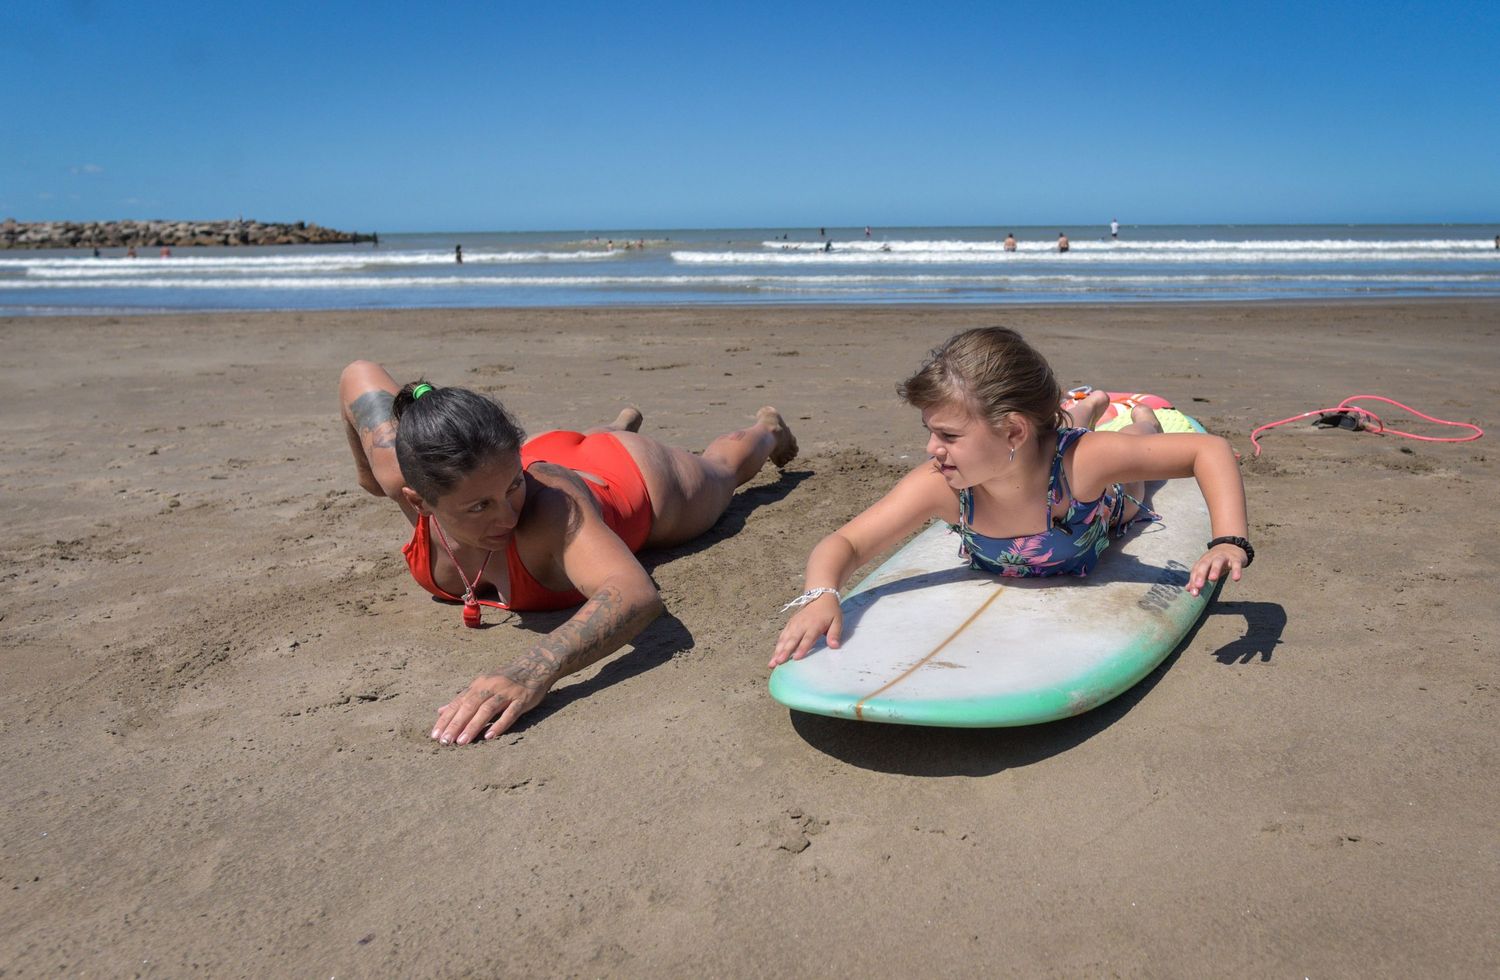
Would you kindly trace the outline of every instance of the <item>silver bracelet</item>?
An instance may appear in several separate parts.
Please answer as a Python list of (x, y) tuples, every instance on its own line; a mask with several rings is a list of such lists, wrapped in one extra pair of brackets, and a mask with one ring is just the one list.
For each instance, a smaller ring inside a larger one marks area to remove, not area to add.
[(780, 611), (784, 612), (796, 607), (802, 606), (826, 594), (833, 594), (835, 598), (841, 601), (841, 595), (837, 589), (825, 587), (821, 587), (806, 591), (801, 595), (784, 605)]

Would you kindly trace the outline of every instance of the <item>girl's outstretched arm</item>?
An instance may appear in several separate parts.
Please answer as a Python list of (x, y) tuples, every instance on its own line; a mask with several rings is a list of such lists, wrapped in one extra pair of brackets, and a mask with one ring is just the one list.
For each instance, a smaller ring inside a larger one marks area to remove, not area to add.
[[(1115, 433), (1094, 433), (1080, 442), (1074, 465), (1074, 484), (1077, 495), (1115, 483), (1195, 477), (1209, 510), (1213, 538), (1236, 537), (1248, 539), (1248, 522), (1243, 483), (1236, 458), (1228, 441), (1218, 436), (1180, 433), (1142, 435)], [(1195, 596), (1226, 573), (1237, 582), (1251, 557), (1238, 545), (1223, 543), (1208, 549), (1193, 566), (1187, 588)]]
[[(957, 504), (953, 493), (930, 462), (910, 472), (880, 500), (838, 530), (822, 539), (808, 556), (803, 588), (809, 593), (820, 589), (839, 590), (857, 568), (883, 553), (934, 517), (957, 520)], [(825, 592), (802, 605), (783, 628), (768, 666), (773, 668), (790, 659), (803, 659), (818, 640), (826, 636), (829, 647), (838, 647), (842, 638), (842, 616), (836, 592)]]

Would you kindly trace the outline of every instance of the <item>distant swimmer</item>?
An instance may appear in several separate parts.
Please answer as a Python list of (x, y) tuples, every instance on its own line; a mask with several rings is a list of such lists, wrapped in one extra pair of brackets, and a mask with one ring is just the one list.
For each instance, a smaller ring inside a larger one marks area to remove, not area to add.
[(136, 247), (130, 246), (127, 250), (126, 257), (133, 259), (137, 257)]
[(1118, 239), (1119, 227), (1120, 227), (1117, 219), (1112, 218), (1110, 223), (1111, 239)]
[(864, 234), (865, 238), (869, 239), (871, 237), (872, 233), (870, 226), (865, 226), (864, 230)]
[(458, 243), (455, 247), (455, 262), (462, 265), (463, 261), (462, 245)]
[(1070, 247), (1069, 241), (1065, 233), (1059, 232), (1057, 247), (1058, 253), (1065, 253), (1069, 251)]
[(887, 243), (883, 243), (879, 250), (882, 252), (892, 252), (891, 246)]
[(1013, 233), (1008, 233), (1003, 246), (1005, 251), (1009, 252), (1013, 252), (1017, 250), (1017, 241)]
[(833, 244), (831, 240), (830, 240), (825, 243), (823, 250), (825, 252), (833, 252)]
[(159, 254), (161, 258), (169, 258), (173, 255), (170, 247), (163, 246), (161, 249)]
[(1495, 248), (1500, 251), (1500, 235), (1495, 235)]
[(823, 227), (819, 227), (819, 237), (826, 237), (826, 229)]

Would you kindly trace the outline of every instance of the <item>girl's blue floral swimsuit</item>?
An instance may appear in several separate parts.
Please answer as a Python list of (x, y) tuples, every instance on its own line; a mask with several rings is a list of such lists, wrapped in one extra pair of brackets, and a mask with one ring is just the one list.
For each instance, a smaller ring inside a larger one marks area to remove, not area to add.
[[(1067, 449), (1090, 430), (1079, 428), (1058, 429), (1057, 450), (1051, 467), (1045, 512), (1047, 531), (1013, 538), (991, 538), (975, 532), (970, 525), (973, 519), (974, 497), (968, 488), (959, 491), (960, 524), (950, 526), (963, 538), (959, 553), (974, 569), (1011, 577), (1070, 575), (1085, 576), (1094, 568), (1112, 537), (1121, 535), (1131, 524), (1162, 519), (1124, 492), (1122, 484), (1113, 484), (1091, 503), (1073, 500), (1062, 465)], [(1141, 509), (1131, 522), (1121, 521), (1127, 498)], [(1072, 498), (1065, 516), (1053, 518), (1053, 507)]]

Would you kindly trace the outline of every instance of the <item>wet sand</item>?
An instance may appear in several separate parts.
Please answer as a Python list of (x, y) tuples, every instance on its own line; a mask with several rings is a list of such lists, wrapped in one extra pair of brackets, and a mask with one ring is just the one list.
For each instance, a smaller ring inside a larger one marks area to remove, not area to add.
[[(1500, 396), (1500, 302), (1434, 302), (1045, 308), (846, 308), (470, 311), (0, 319), (4, 515), (0, 715), (0, 975), (569, 975), (1482, 976), (1500, 969), (1494, 902), (1500, 888), (1496, 562), (1489, 500), (1500, 472), (1493, 438), (1450, 446), (1296, 425), (1268, 434), (1262, 458), (1249, 460), (1251, 427), (1360, 393), (1386, 394), (1435, 415), (1493, 427)], [(924, 434), (893, 388), (928, 348), (963, 326), (1012, 324), (1048, 355), (1064, 382), (1164, 393), (1242, 451), (1257, 563), (1224, 593), (1190, 641), (1127, 696), (1078, 718), (1028, 729), (971, 732), (862, 725), (790, 714), (765, 695), (766, 660), (811, 544), (871, 501), (920, 456)], [(646, 556), (669, 610), (632, 648), (562, 683), (514, 732), (483, 746), (441, 749), (426, 738), (438, 705), (560, 619), (534, 614), (475, 632), (410, 582), (398, 553), (409, 529), (393, 505), (360, 492), (336, 414), (337, 372), (355, 357), (498, 394), (532, 430), (589, 426), (639, 404), (647, 433), (696, 448), (774, 403), (795, 427), (804, 454), (781, 475), (768, 467), (699, 546)]]

